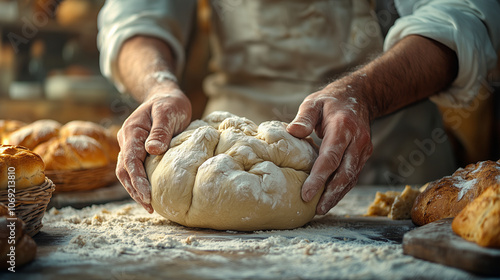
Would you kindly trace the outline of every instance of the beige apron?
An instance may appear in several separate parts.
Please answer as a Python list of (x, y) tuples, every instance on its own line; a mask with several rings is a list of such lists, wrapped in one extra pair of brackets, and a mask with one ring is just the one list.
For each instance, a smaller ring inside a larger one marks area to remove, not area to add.
[[(383, 39), (370, 1), (316, 0), (312, 1), (294, 0), (222, 0), (212, 2), (212, 32), (211, 39), (212, 58), (210, 66), (214, 73), (204, 80), (204, 89), (209, 98), (204, 115), (216, 110), (228, 111), (253, 120), (258, 123), (273, 119), (289, 122), (294, 118), (300, 104), (306, 96), (316, 91), (343, 73), (367, 61), (370, 56), (381, 52)], [(411, 165), (408, 172), (400, 167), (413, 150), (414, 139), (425, 139), (433, 128), (441, 126), (439, 116), (434, 104), (423, 103), (417, 107), (388, 117), (373, 125), (374, 153), (363, 172), (359, 182), (374, 184), (403, 184), (424, 182), (446, 174), (454, 169), (451, 150), (448, 144), (441, 145), (430, 155), (426, 156), (424, 163), (409, 159)], [(398, 133), (398, 129), (412, 132)]]

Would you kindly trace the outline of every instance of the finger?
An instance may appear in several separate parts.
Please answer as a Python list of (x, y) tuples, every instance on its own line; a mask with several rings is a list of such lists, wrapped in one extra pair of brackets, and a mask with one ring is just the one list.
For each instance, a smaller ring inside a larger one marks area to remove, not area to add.
[[(326, 214), (333, 207), (350, 191), (357, 181), (357, 164), (356, 160), (351, 155), (345, 154), (339, 167), (336, 171), (332, 179), (328, 184), (318, 203), (316, 213), (320, 215)], [(353, 167), (354, 164), (356, 167)]]
[(174, 132), (173, 130), (174, 124), (179, 118), (176, 113), (163, 111), (157, 106), (153, 106), (151, 114), (151, 118), (152, 126), (148, 137), (146, 140), (145, 145), (146, 151), (150, 154), (157, 155), (165, 153), (168, 148), (171, 139)]
[(143, 164), (147, 154), (144, 146), (150, 130), (148, 114), (142, 113), (129, 117), (123, 125), (120, 139), (122, 168), (126, 170), (130, 179), (131, 186), (138, 194), (135, 200), (140, 200), (142, 203), (149, 204), (151, 200), (150, 190)]
[(358, 177), (365, 163), (371, 154), (372, 148), (370, 141), (369, 145), (364, 145), (362, 149), (355, 147), (354, 143), (351, 143), (346, 150), (341, 163), (331, 181), (327, 185), (324, 192), (317, 205), (317, 214), (324, 215), (339, 202), (356, 184), (358, 180)]
[(318, 157), (315, 162), (312, 168), (309, 176), (304, 183), (302, 189), (302, 197), (304, 201), (308, 202), (312, 200), (319, 190), (323, 188), (331, 175), (336, 171), (340, 164), (346, 148), (351, 138), (349, 132), (341, 133), (337, 133), (337, 129), (333, 125), (329, 125), (333, 128), (327, 130), (328, 132), (323, 140), (320, 148)]
[(132, 185), (132, 183), (129, 175), (123, 164), (123, 158), (124, 157), (119, 154), (118, 159), (116, 170), (116, 175), (119, 180), (131, 197), (133, 199), (138, 203), (143, 206), (143, 208), (147, 210), (149, 213), (153, 213), (154, 210), (150, 204), (146, 204), (142, 202), (140, 197), (139, 195)]
[(123, 165), (123, 159), (121, 151), (118, 156), (118, 159), (116, 167), (115, 173), (122, 185), (133, 199), (137, 194), (135, 190), (133, 189), (131, 181), (127, 171), (126, 170)]
[(299, 138), (303, 138), (311, 134), (314, 128), (320, 119), (321, 117), (322, 102), (318, 99), (306, 99), (300, 106), (297, 114), (293, 121), (287, 126), (287, 131), (292, 135)]
[(131, 149), (131, 152), (124, 153), (123, 159), (124, 163), (124, 167), (128, 173), (131, 180), (131, 183), (136, 192), (140, 195), (140, 200), (144, 203), (149, 204), (151, 200), (151, 193), (149, 185), (149, 181), (147, 180), (147, 176), (144, 167), (144, 161), (146, 154), (144, 148), (135, 147)]

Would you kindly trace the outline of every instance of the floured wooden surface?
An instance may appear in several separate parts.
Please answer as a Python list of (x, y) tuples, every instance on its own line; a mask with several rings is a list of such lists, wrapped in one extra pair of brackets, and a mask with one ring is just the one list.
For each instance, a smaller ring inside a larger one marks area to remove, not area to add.
[(296, 279), (300, 278), (329, 279), (356, 279), (419, 278), (439, 278), (470, 279), (475, 277), (463, 271), (403, 255), (401, 241), (404, 233), (414, 228), (410, 221), (393, 221), (383, 217), (362, 217), (377, 191), (385, 191), (391, 188), (373, 187), (356, 187), (328, 215), (316, 218), (306, 226), (295, 230), (243, 232), (217, 231), (187, 228), (173, 223), (156, 214), (150, 215), (133, 202), (117, 202), (81, 209), (65, 208), (58, 210), (50, 210), (46, 215), (41, 233), (35, 237), (39, 248), (36, 260), (15, 274), (22, 280), (36, 275), (37, 279), (156, 279), (160, 277), (164, 279)]
[(51, 207), (60, 208), (70, 206), (78, 209), (96, 204), (101, 204), (109, 202), (116, 201), (124, 200), (130, 198), (129, 194), (127, 192), (119, 182), (112, 184), (112, 185), (100, 188), (87, 191), (69, 192), (64, 192), (53, 194), (47, 209), (53, 208)]

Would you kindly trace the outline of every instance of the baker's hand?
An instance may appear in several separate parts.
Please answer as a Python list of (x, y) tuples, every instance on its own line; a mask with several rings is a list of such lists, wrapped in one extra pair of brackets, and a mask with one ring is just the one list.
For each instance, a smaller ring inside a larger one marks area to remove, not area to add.
[(371, 154), (373, 149), (370, 133), (370, 117), (367, 103), (363, 97), (354, 90), (352, 85), (340, 81), (333, 83), (321, 90), (310, 95), (303, 101), (295, 118), (287, 127), (288, 132), (297, 137), (302, 138), (311, 134), (314, 128), (317, 135), (323, 139), (318, 157), (313, 166), (310, 175), (304, 183), (302, 189), (302, 197), (305, 202), (312, 200), (316, 193), (325, 187), (316, 209), (316, 214), (325, 214), (341, 200), (345, 195), (356, 184), (360, 171)]
[(118, 140), (120, 148), (116, 170), (116, 175), (122, 184), (133, 199), (140, 204), (150, 213), (154, 211), (151, 205), (151, 194), (150, 185), (144, 167), (144, 163), (147, 153), (157, 155), (164, 153), (168, 148), (171, 139), (175, 134), (179, 133), (189, 125), (191, 117), (191, 105), (189, 99), (176, 87), (153, 89), (146, 100), (127, 118), (118, 133)]

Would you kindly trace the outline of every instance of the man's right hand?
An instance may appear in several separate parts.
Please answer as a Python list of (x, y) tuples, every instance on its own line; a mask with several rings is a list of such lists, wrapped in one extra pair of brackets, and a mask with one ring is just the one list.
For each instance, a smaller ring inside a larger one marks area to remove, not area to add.
[(116, 175), (122, 184), (133, 199), (140, 204), (150, 213), (154, 211), (151, 205), (151, 191), (144, 165), (144, 161), (148, 153), (154, 155), (159, 155), (165, 153), (173, 136), (179, 133), (189, 125), (191, 118), (191, 104), (189, 100), (177, 86), (173, 85), (167, 87), (163, 86), (157, 87), (151, 90), (149, 95), (144, 101), (125, 121), (118, 133), (118, 141), (121, 149), (118, 159), (116, 170)]

